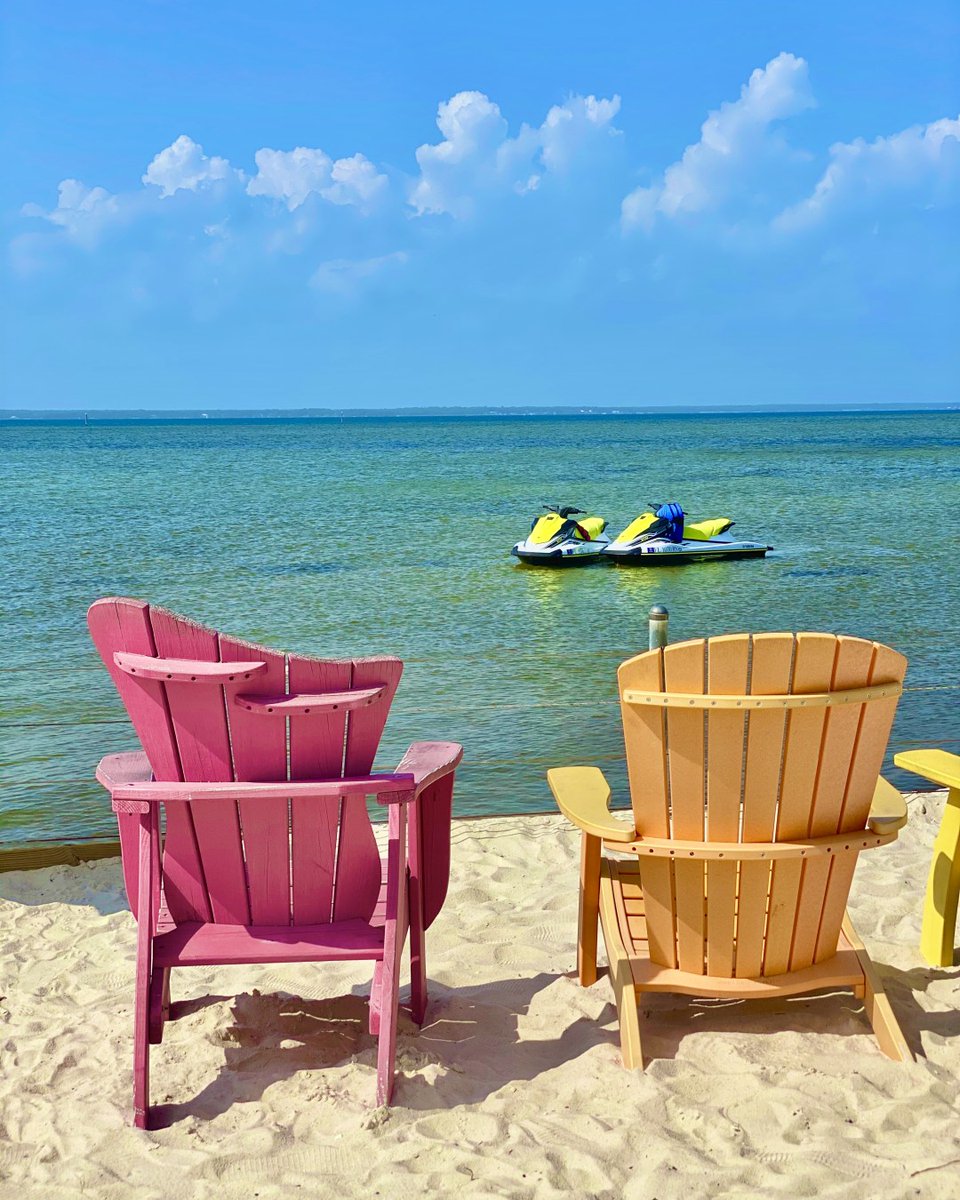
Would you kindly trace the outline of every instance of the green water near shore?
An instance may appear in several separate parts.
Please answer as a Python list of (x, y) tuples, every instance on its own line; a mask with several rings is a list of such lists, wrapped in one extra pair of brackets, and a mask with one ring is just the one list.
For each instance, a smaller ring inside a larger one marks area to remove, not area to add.
[[(115, 827), (107, 799), (91, 778), (99, 756), (135, 744), (119, 701), (86, 636), (85, 610), (96, 597), (113, 594), (141, 596), (240, 636), (326, 656), (397, 653), (407, 664), (376, 765), (389, 770), (412, 739), (453, 739), (467, 748), (455, 805), (460, 814), (529, 811), (551, 805), (543, 775), (549, 765), (596, 762), (625, 796), (615, 684), (616, 664), (646, 646), (648, 608), (657, 601), (671, 609), (670, 640), (742, 630), (821, 629), (877, 638), (906, 653), (911, 665), (890, 748), (936, 744), (960, 753), (960, 579), (957, 560), (960, 414), (919, 413), (550, 418), (376, 419), (354, 422), (133, 424), (77, 426), (4, 425), (0, 430), (0, 549), (6, 566), (0, 615), (0, 838), (5, 844), (110, 835)], [(592, 509), (620, 529), (651, 500), (678, 499), (694, 516), (729, 515), (742, 533), (776, 545), (768, 559), (654, 570), (584, 569), (548, 572), (520, 567), (507, 553), (543, 499)], [(906, 787), (917, 781), (894, 771), (890, 776)]]

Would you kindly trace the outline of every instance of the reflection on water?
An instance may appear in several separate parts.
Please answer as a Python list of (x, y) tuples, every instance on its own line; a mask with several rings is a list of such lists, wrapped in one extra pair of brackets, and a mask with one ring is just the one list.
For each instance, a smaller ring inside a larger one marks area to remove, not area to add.
[[(113, 816), (90, 775), (101, 754), (130, 747), (132, 737), (110, 683), (88, 644), (83, 617), (89, 602), (104, 594), (137, 594), (243, 637), (323, 655), (397, 653), (407, 663), (378, 766), (389, 768), (414, 738), (452, 738), (467, 746), (457, 803), (459, 812), (516, 811), (550, 806), (543, 772), (552, 764), (596, 762), (624, 788), (614, 674), (619, 661), (647, 646), (647, 613), (653, 602), (669, 607), (671, 640), (743, 630), (822, 629), (878, 638), (904, 651), (911, 663), (894, 742), (960, 747), (955, 685), (960, 678), (960, 585), (954, 563), (960, 516), (953, 499), (960, 474), (960, 416), (920, 415), (444, 421), (163, 426), (0, 427), (0, 455), (7, 469), (0, 505), (0, 549), (7, 564), (2, 612), (0, 837), (80, 836), (111, 831)], [(593, 565), (572, 570), (520, 567), (509, 554), (544, 497), (602, 513), (616, 532), (657, 496), (677, 498), (694, 516), (731, 515), (739, 533), (777, 546), (766, 559), (647, 569)], [(926, 520), (903, 521), (903, 513), (936, 512), (935, 537)]]

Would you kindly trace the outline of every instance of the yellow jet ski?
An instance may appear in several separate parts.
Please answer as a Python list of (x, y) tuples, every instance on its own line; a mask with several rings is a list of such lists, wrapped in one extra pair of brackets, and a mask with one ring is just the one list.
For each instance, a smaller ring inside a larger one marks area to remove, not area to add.
[(533, 519), (529, 536), (514, 546), (510, 552), (524, 563), (547, 566), (577, 566), (599, 561), (602, 551), (610, 545), (609, 535), (605, 534), (606, 522), (602, 517), (588, 515), (576, 508), (545, 505), (547, 512)]
[(729, 532), (735, 522), (725, 517), (691, 522), (678, 503), (660, 505), (653, 505), (627, 526), (603, 551), (604, 557), (622, 566), (656, 566), (694, 562), (762, 557), (774, 547), (737, 537)]

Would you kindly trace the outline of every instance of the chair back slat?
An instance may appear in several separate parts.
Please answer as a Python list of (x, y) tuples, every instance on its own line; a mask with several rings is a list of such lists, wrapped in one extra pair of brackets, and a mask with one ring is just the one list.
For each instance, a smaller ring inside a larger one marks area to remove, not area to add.
[[(862, 715), (857, 737), (856, 758), (850, 769), (842, 819), (844, 830), (861, 828), (865, 823), (872, 799), (875, 783), (880, 771), (896, 712), (897, 697), (872, 701)], [(870, 684), (881, 684), (887, 682), (903, 682), (907, 666), (906, 659), (891, 648), (878, 644), (874, 648), (874, 653), (869, 680)]]
[[(841, 831), (841, 822), (848, 779), (864, 705), (852, 704), (830, 708), (826, 711), (818, 775), (808, 831), (809, 836), (823, 836)], [(843, 690), (864, 687), (868, 683), (874, 648), (870, 643), (857, 638), (837, 637), (831, 690)]]
[[(777, 841), (808, 837), (812, 798), (819, 766), (821, 744), (827, 713), (827, 709), (816, 707), (808, 709), (789, 709), (787, 715), (776, 836)], [(830, 689), (836, 650), (836, 638), (831, 635), (815, 633), (799, 633), (796, 639), (796, 650), (790, 692), (794, 694), (824, 692)]]
[[(149, 616), (149, 606), (143, 602), (118, 599), (102, 600), (91, 607), (88, 618), (91, 637), (119, 693), (156, 778), (181, 780), (180, 767), (162, 685), (155, 681), (134, 678), (119, 669), (113, 659), (114, 652), (121, 647), (152, 657), (156, 653)], [(125, 885), (132, 913), (136, 916), (138, 911), (138, 867), (139, 821), (135, 814), (117, 815)], [(199, 900), (203, 894), (203, 888), (197, 888)]]
[[(632, 801), (639, 836), (705, 843), (786, 842), (863, 831), (898, 697), (868, 690), (901, 683), (907, 665), (901, 655), (873, 642), (817, 633), (730, 635), (683, 643), (636, 657), (620, 667), (619, 678)], [(743, 859), (735, 854), (707, 857), (688, 848), (674, 856), (639, 855), (651, 960), (698, 974), (754, 978), (803, 969), (834, 954), (860, 843), (855, 843), (827, 855)], [(656, 693), (671, 693), (670, 704), (660, 705)], [(769, 696), (762, 706), (747, 702)]]
[[(707, 835), (710, 841), (737, 842), (740, 837), (743, 781), (742, 774), (746, 718), (743, 710), (724, 709), (713, 712), (708, 710), (707, 785)], [(750, 642), (747, 634), (713, 638), (709, 641), (707, 666), (708, 682), (707, 691), (712, 694), (746, 694), (748, 686)]]
[[(333, 916), (339, 920), (369, 914), (376, 902), (381, 883), (380, 862), (364, 798), (355, 796), (344, 798), (341, 804), (340, 829)], [(402, 672), (402, 663), (396, 659), (355, 659), (353, 663), (351, 687), (358, 688), (376, 685), (385, 687), (381, 699), (373, 705), (353, 710), (348, 714), (345, 745), (344, 771), (347, 776), (366, 774), (371, 770), (387, 713)]]
[[(746, 735), (746, 754), (744, 767), (742, 841), (772, 841), (775, 834), (778, 794), (786, 720), (786, 712), (772, 709), (764, 709), (749, 713)], [(783, 694), (789, 691), (795, 645), (793, 635), (787, 632), (753, 635), (750, 675), (750, 694)]]
[[(667, 776), (667, 747), (665, 733), (665, 713), (659, 709), (633, 706), (621, 702), (621, 713), (633, 812), (636, 829), (641, 836), (670, 837), (670, 815)], [(623, 663), (618, 670), (618, 683), (621, 695), (631, 688), (654, 691), (663, 689), (663, 651), (655, 651), (632, 658)]]
[[(672, 836), (699, 840), (704, 837), (705, 823), (704, 767), (705, 761), (704, 714), (702, 710), (670, 709), (667, 714), (666, 729)], [(675, 861), (675, 883), (677, 934), (677, 957), (679, 968), (703, 974), (706, 947), (705, 896), (705, 864), (700, 859)], [(665, 690), (701, 694), (705, 691), (704, 663), (705, 641), (697, 640), (668, 647), (663, 652)]]
[[(742, 808), (742, 775), (746, 719), (743, 710), (723, 709), (707, 712), (706, 833), (710, 841), (735, 842), (739, 840)], [(733, 974), (735, 943), (737, 862), (710, 861), (706, 865), (706, 972), (726, 977)], [(745, 694), (749, 685), (750, 636), (742, 634), (712, 638), (707, 644), (707, 691), (713, 695)]]
[[(341, 800), (321, 804), (293, 798), (291, 802), (293, 905), (295, 923), (322, 923), (331, 921), (335, 876)], [(290, 771), (292, 779), (331, 778), (343, 774), (344, 743), (347, 713), (344, 709), (326, 713), (290, 717)], [(291, 693), (340, 692), (352, 687), (352, 662), (324, 662), (290, 655), (288, 688)]]
[[(286, 815), (273, 800), (248, 799), (237, 802), (243, 843), (251, 924), (284, 925), (291, 921), (289, 831)], [(227, 687), (227, 711), (230, 728), (235, 778), (240, 781), (265, 782), (281, 780), (287, 777), (287, 740), (284, 720), (269, 720), (248, 711), (232, 701), (235, 692), (252, 690), (248, 679)], [(286, 655), (264, 647), (220, 635), (220, 653), (225, 661), (265, 661), (268, 668), (256, 678), (256, 690), (266, 693), (283, 693), (286, 688)]]
[[(704, 838), (705, 820), (704, 772), (704, 714), (702, 710), (669, 709), (666, 724), (666, 732), (671, 813), (671, 835), (676, 838), (700, 840)], [(665, 691), (702, 694), (706, 691), (704, 674), (705, 640), (699, 639), (666, 647), (663, 653)]]

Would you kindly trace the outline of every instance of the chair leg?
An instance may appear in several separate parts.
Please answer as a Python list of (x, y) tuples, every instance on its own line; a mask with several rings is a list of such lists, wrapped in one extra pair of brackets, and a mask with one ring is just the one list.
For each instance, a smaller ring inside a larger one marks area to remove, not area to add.
[(394, 1086), (397, 1028), (399, 1009), (399, 993), (397, 972), (395, 963), (388, 962), (383, 964), (379, 1019), (377, 1079), (377, 1106), (390, 1105)]
[(149, 1015), (149, 1043), (158, 1045), (162, 1040), (165, 1023), (169, 1016), (170, 996), (170, 968), (155, 968), (152, 973), (150, 984)]
[(597, 979), (597, 959), (601, 842), (599, 838), (583, 832), (582, 836), (578, 939), (578, 976), (582, 987), (591, 986)]
[(376, 1037), (379, 1033), (381, 1026), (381, 1011), (383, 991), (383, 962), (375, 962), (374, 973), (371, 988), (368, 1009), (368, 1026), (370, 1034)]
[(927, 886), (920, 945), (921, 953), (926, 961), (935, 966), (953, 966), (958, 899), (960, 895), (960, 789), (951, 788), (935, 843)]
[(873, 964), (847, 913), (842, 926), (843, 932), (856, 954), (863, 974), (863, 984), (854, 991), (863, 1001), (866, 1015), (871, 1025), (880, 1048), (888, 1057), (896, 1061), (914, 1062), (914, 1056), (904, 1036)]
[(411, 913), (413, 918), (410, 927), (410, 940), (411, 996), (410, 1005), (412, 1018), (417, 1025), (422, 1025), (425, 1017), (428, 995), (428, 987), (425, 956), (425, 933), (422, 926), (422, 914), (418, 917)]
[(151, 975), (148, 959), (138, 955), (135, 991), (134, 1018), (134, 1058), (133, 1077), (134, 1125), (142, 1130), (148, 1128), (149, 1110), (150, 985)]
[(620, 1032), (621, 1054), (624, 1067), (628, 1069), (643, 1069), (643, 1059), (639, 1019), (638, 996), (627, 961), (623, 960), (613, 974), (612, 980), (617, 1004)]

